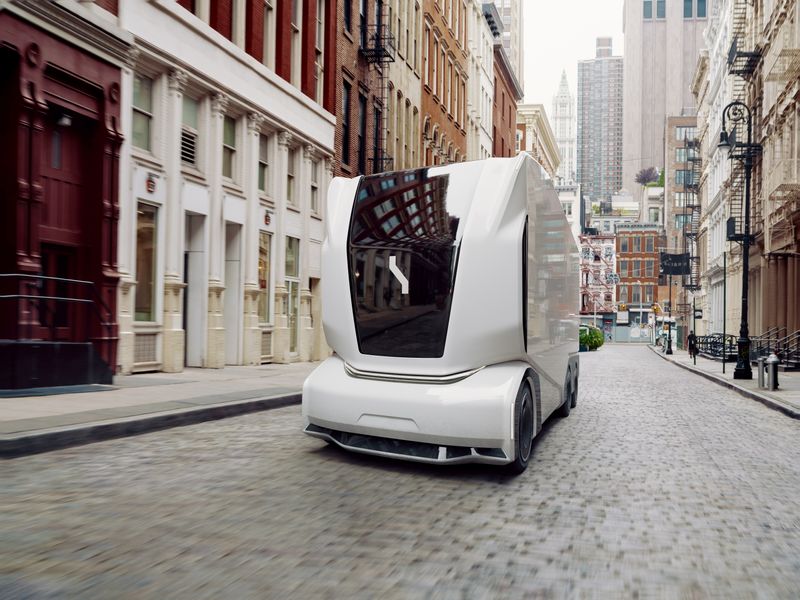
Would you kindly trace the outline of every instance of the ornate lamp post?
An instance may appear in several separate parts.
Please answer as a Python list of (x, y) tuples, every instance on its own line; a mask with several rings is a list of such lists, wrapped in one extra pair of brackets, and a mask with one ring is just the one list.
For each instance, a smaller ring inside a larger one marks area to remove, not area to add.
[[(749, 257), (749, 250), (751, 242), (750, 227), (750, 188), (753, 158), (761, 152), (761, 145), (752, 143), (751, 110), (741, 101), (733, 101), (724, 108), (722, 114), (722, 128), (718, 148), (728, 150), (730, 159), (735, 159), (743, 163), (745, 180), (744, 191), (743, 233), (737, 234), (729, 226), (727, 240), (742, 243), (742, 286), (740, 330), (737, 342), (737, 362), (734, 372), (734, 379), (752, 379), (752, 371), (750, 363), (750, 344), (748, 326)], [(740, 143), (734, 138), (731, 143), (726, 127), (726, 121), (730, 121), (734, 128), (740, 123), (746, 124), (747, 143)]]

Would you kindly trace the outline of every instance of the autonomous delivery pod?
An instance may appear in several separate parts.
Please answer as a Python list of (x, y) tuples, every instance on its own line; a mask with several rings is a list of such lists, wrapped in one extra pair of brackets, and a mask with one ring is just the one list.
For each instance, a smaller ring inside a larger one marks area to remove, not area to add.
[(329, 189), (326, 238), (322, 251), (322, 319), (327, 342), (334, 351), (304, 382), (302, 405), (305, 433), (354, 451), (431, 463), (477, 462), (509, 465), (519, 473), (528, 465), (533, 439), (551, 413), (567, 416), (576, 403), (578, 384), (579, 269), (577, 248), (553, 185), (542, 176), (542, 168), (526, 153), (513, 158), (498, 158), (346, 179), (335, 178)]

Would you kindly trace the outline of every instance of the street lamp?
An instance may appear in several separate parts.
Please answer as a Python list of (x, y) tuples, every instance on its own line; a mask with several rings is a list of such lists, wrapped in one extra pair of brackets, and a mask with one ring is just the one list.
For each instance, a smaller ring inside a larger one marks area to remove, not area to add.
[[(761, 145), (752, 143), (751, 110), (741, 101), (733, 101), (724, 108), (722, 114), (722, 127), (718, 148), (729, 151), (729, 158), (741, 161), (744, 167), (745, 183), (745, 196), (743, 220), (744, 230), (742, 234), (737, 234), (729, 229), (727, 239), (742, 243), (742, 287), (740, 332), (737, 342), (737, 363), (733, 375), (734, 379), (752, 379), (752, 371), (750, 363), (750, 345), (748, 325), (749, 254), (749, 248), (751, 243), (750, 228), (750, 184), (754, 157), (761, 152)], [(726, 119), (733, 123), (734, 128), (740, 123), (745, 123), (747, 130), (747, 143), (738, 143), (735, 138), (731, 141), (726, 126)]]

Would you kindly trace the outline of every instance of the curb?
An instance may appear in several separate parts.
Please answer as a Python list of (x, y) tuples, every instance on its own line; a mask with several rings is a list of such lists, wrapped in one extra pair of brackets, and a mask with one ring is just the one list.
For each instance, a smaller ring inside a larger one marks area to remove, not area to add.
[(112, 439), (137, 435), (170, 428), (190, 425), (298, 404), (303, 396), (299, 393), (245, 400), (163, 413), (128, 417), (111, 422), (96, 422), (61, 428), (37, 431), (16, 435), (0, 437), (0, 458), (6, 459), (35, 454)]
[(800, 419), (800, 413), (788, 406), (778, 401), (768, 397), (743, 388), (699, 369), (671, 360), (658, 351), (648, 346), (654, 353), (664, 360), (674, 365), (701, 376), (711, 381), (738, 393), (743, 396), (761, 403), (771, 409), (782, 413), (794, 419)]

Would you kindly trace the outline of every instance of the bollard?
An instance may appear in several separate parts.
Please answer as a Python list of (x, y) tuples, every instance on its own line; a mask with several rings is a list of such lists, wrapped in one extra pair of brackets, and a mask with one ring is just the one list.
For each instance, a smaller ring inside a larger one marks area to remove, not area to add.
[(762, 356), (757, 358), (758, 368), (758, 389), (765, 389), (765, 357)]
[(768, 373), (767, 374), (767, 386), (769, 390), (777, 390), (779, 386), (778, 383), (778, 368), (779, 360), (775, 354), (772, 352), (766, 360)]

